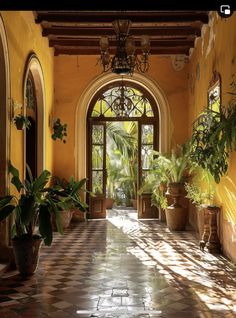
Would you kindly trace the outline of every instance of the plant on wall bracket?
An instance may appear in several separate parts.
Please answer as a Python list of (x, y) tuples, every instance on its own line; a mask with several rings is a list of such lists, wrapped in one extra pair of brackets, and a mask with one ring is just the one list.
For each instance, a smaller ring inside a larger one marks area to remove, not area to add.
[(21, 115), (21, 114), (14, 117), (14, 122), (18, 130), (29, 129), (31, 125), (31, 123), (27, 116)]
[(62, 124), (60, 119), (58, 118), (54, 121), (53, 126), (53, 134), (51, 136), (53, 140), (59, 139), (64, 143), (66, 143), (67, 131), (67, 124)]

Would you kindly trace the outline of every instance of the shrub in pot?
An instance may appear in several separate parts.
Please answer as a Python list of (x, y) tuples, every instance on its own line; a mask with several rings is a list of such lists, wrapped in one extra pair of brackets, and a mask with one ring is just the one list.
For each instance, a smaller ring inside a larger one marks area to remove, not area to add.
[(27, 166), (29, 179), (21, 181), (19, 176), (19, 172), (10, 162), (9, 167), (9, 171), (12, 176), (11, 181), (18, 193), (18, 195), (9, 195), (0, 198), (0, 221), (11, 215), (13, 223), (12, 230), (12, 242), (14, 255), (17, 268), (22, 275), (30, 275), (35, 272), (38, 264), (38, 254), (42, 241), (49, 246), (51, 245), (53, 238), (53, 234), (51, 220), (51, 216), (53, 213), (56, 217), (56, 222), (58, 230), (62, 235), (63, 231), (60, 222), (59, 206), (64, 205), (65, 198), (60, 195), (60, 191), (52, 187), (46, 187), (47, 184), (51, 175), (50, 171), (44, 170), (37, 178), (33, 179), (30, 169)]
[(27, 116), (21, 115), (16, 115), (18, 116), (14, 117), (14, 122), (18, 130), (29, 129), (31, 125), (31, 123)]
[(220, 252), (221, 248), (220, 243), (217, 232), (217, 214), (219, 213), (220, 209), (219, 205), (216, 203), (215, 196), (216, 189), (213, 176), (211, 175), (209, 171), (199, 168), (198, 173), (191, 181), (191, 183), (185, 183), (186, 197), (189, 198), (192, 203), (196, 205), (198, 212), (198, 224), (200, 235), (200, 246), (203, 250), (206, 244), (208, 249), (211, 252)]
[[(175, 150), (173, 149), (171, 153), (165, 155), (158, 152), (154, 152), (155, 157), (152, 162), (152, 168), (149, 173), (142, 188), (139, 190), (139, 194), (146, 191), (146, 188), (152, 189), (152, 200), (153, 204), (162, 208), (165, 209), (167, 225), (171, 230), (184, 230), (188, 219), (188, 210), (179, 203), (179, 199), (183, 194), (185, 180), (188, 178), (190, 169), (191, 167), (189, 159), (189, 149), (187, 144), (180, 146)], [(168, 199), (170, 195), (174, 201), (171, 205)]]
[[(65, 198), (66, 208), (64, 210), (65, 204), (60, 208), (61, 219), (62, 225), (63, 228), (67, 228), (69, 225), (72, 218), (74, 211), (75, 213), (78, 209), (80, 212), (86, 213), (88, 206), (81, 198), (81, 192), (89, 192), (91, 196), (92, 195), (93, 195), (91, 192), (87, 191), (85, 187), (87, 179), (88, 178), (84, 178), (80, 180), (75, 180), (73, 176), (71, 176), (68, 180), (54, 176), (53, 178), (53, 182), (54, 186), (60, 190), (60, 196)], [(55, 229), (55, 218), (53, 222)]]

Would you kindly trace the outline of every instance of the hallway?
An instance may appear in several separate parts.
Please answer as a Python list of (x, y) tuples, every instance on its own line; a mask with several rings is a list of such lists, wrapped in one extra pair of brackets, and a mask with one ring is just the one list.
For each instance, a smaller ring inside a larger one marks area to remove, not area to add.
[(42, 247), (39, 269), (31, 278), (23, 279), (14, 271), (5, 273), (0, 280), (0, 318), (6, 318), (29, 317), (33, 318), (40, 317), (71, 318), (80, 317), (102, 317), (111, 318), (120, 317), (124, 318), (133, 317), (168, 317), (182, 318), (223, 317), (227, 318), (236, 317), (236, 274), (235, 267), (223, 257), (216, 257), (205, 252), (200, 251), (194, 233), (189, 230), (185, 232), (170, 232), (165, 225), (155, 220), (138, 221), (134, 212), (114, 209), (109, 211), (108, 220), (94, 220), (73, 224), (62, 237), (56, 233), (52, 247)]

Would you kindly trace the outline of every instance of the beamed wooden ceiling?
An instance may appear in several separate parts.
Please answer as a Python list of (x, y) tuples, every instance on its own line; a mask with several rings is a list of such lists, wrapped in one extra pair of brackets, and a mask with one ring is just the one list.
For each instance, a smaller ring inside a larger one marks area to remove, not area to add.
[(120, 11), (35, 11), (35, 22), (42, 25), (42, 36), (47, 36), (49, 40), (49, 46), (54, 48), (54, 55), (64, 54), (75, 55), (100, 55), (100, 46), (99, 44), (101, 36), (109, 36), (110, 54), (114, 54), (116, 46), (116, 37), (115, 32), (112, 26), (112, 21), (121, 18), (126, 19), (130, 19), (132, 23), (130, 33), (134, 38), (137, 49), (137, 53), (141, 53), (140, 44), (140, 36), (146, 34), (150, 36), (150, 43), (151, 45), (150, 54), (165, 54), (169, 55), (176, 54), (184, 54), (188, 56), (190, 48), (193, 48), (195, 39), (201, 35), (201, 29), (203, 25), (208, 23), (208, 11), (126, 11), (125, 13)]

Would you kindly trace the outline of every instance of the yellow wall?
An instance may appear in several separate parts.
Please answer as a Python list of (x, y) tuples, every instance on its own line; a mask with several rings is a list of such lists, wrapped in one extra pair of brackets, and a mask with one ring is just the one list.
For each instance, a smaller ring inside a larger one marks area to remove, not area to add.
[[(1, 11), (1, 13), (5, 26), (9, 52), (10, 69), (11, 97), (17, 103), (23, 104), (23, 87), (24, 75), (27, 59), (30, 53), (35, 53), (40, 62), (43, 71), (45, 91), (45, 98), (46, 138), (46, 168), (52, 171), (53, 167), (52, 164), (53, 160), (51, 132), (48, 124), (49, 113), (50, 115), (53, 102), (53, 67), (54, 63), (53, 56), (53, 51), (48, 44), (48, 39), (42, 37), (41, 25), (35, 25), (33, 11)], [(10, 158), (13, 164), (22, 171), (23, 165), (23, 142), (24, 140), (22, 131), (18, 131), (12, 121), (11, 125), (10, 152)], [(19, 112), (18, 108), (15, 113)]]
[[(54, 173), (60, 177), (68, 178), (72, 175), (75, 175), (75, 159), (74, 155), (75, 141), (75, 125), (76, 109), (79, 98), (89, 84), (99, 76), (102, 72), (102, 68), (97, 62), (98, 56), (59, 56), (55, 58), (55, 91), (54, 118), (59, 117), (63, 123), (68, 123), (68, 137), (65, 145), (60, 140), (55, 141), (54, 156)], [(170, 107), (171, 119), (173, 123), (173, 133), (172, 144), (181, 144), (186, 140), (188, 131), (185, 123), (188, 121), (187, 102), (187, 75), (188, 65), (185, 65), (183, 69), (177, 72), (173, 69), (170, 57), (164, 57), (150, 56), (150, 67), (147, 76), (156, 81), (163, 91), (167, 98)], [(85, 117), (79, 120), (84, 121)]]
[[(230, 18), (224, 19), (220, 18), (216, 12), (212, 12), (210, 23), (202, 32), (202, 38), (198, 40), (190, 60), (189, 79), (189, 132), (189, 137), (191, 133), (191, 124), (197, 116), (207, 104), (207, 90), (213, 71), (218, 71), (221, 77), (222, 89), (222, 105), (226, 106), (230, 98), (229, 92), (230, 90), (230, 84), (236, 71), (236, 12)], [(217, 196), (218, 202), (222, 207), (222, 211), (220, 221), (220, 234), (224, 250), (227, 255), (236, 261), (236, 183), (236, 152), (231, 154), (230, 163), (230, 167), (227, 176), (223, 177), (221, 182), (217, 187)], [(199, 79), (197, 75), (197, 67), (200, 70)]]

